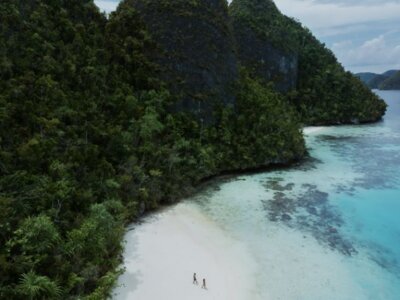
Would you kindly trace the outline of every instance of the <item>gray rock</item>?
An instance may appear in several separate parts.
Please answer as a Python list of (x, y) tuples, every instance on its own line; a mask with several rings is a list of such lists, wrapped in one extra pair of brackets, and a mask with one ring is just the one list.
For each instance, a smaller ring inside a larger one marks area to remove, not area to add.
[[(294, 40), (289, 30), (276, 32), (274, 30), (274, 36), (269, 35), (264, 31), (266, 27), (272, 30), (272, 23), (279, 21), (280, 18), (285, 18), (280, 13), (273, 1), (267, 0), (234, 0), (231, 5), (230, 10), (235, 38), (237, 43), (239, 62), (243, 66), (249, 71), (251, 75), (257, 77), (265, 82), (272, 82), (277, 90), (281, 92), (287, 92), (296, 88), (298, 75), (298, 53), (295, 49), (289, 50), (293, 47), (284, 47), (289, 39)], [(280, 42), (276, 42), (277, 36)], [(281, 46), (277, 47), (278, 43)]]
[(212, 122), (212, 114), (215, 104), (230, 105), (235, 106), (234, 84), (238, 76), (238, 71), (234, 40), (227, 8), (226, 0), (185, 1), (181, 0), (130, 0), (131, 4), (140, 12), (153, 38), (159, 45), (162, 50), (155, 59), (163, 68), (161, 78), (167, 82), (171, 91), (182, 99), (172, 107), (174, 111), (188, 111), (194, 113), (206, 123)]

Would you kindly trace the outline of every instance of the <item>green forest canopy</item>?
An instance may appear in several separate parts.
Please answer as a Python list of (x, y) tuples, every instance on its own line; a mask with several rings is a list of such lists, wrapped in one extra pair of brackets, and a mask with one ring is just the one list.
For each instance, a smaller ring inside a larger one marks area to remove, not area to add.
[(215, 124), (204, 129), (189, 113), (169, 114), (167, 106), (175, 100), (157, 77), (158, 67), (144, 55), (157, 47), (147, 32), (135, 10), (123, 5), (107, 19), (95, 6), (92, 1), (16, 1), (1, 1), (0, 10), (2, 22), (0, 34), (0, 91), (1, 141), (0, 156), (0, 299), (104, 299), (115, 281), (125, 224), (135, 219), (144, 211), (172, 201), (191, 191), (194, 184), (202, 178), (227, 170), (239, 169), (267, 165), (273, 162), (288, 162), (303, 156), (305, 149), (300, 127), (294, 112), (286, 107), (285, 100), (279, 95), (261, 86), (243, 74), (242, 81), (237, 87), (237, 109), (215, 107)]
[(145, 211), (176, 200), (192, 191), (194, 185), (204, 178), (224, 171), (239, 170), (295, 161), (305, 156), (305, 148), (299, 116), (287, 99), (242, 71), (235, 89), (236, 107), (215, 106), (213, 123), (204, 128), (189, 112), (170, 113), (169, 106), (177, 100), (158, 77), (159, 67), (147, 54), (158, 49), (157, 41), (153, 40), (137, 12), (124, 2), (107, 19), (90, 0), (60, 0), (44, 1), (4, 0), (0, 5), (0, 176), (0, 299), (105, 299), (117, 278), (125, 224), (137, 218)]
[(350, 73), (345, 71), (332, 52), (319, 42), (311, 32), (297, 21), (282, 14), (271, 0), (233, 0), (229, 8), (230, 14), (235, 22), (241, 26), (253, 30), (259, 37), (285, 53), (294, 53), (298, 55), (298, 77), (296, 90), (289, 94), (288, 98), (300, 114), (302, 121), (307, 124), (334, 124), (360, 122), (367, 122), (379, 120), (386, 110), (386, 104), (378, 97), (362, 84), (360, 80)]

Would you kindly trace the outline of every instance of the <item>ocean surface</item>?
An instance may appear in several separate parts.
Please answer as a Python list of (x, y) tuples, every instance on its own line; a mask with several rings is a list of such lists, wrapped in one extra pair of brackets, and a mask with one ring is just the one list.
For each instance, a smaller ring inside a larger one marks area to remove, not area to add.
[[(306, 129), (306, 140), (310, 155), (309, 159), (293, 167), (259, 174), (239, 176), (216, 182), (184, 202), (186, 206), (190, 206), (205, 215), (231, 239), (245, 246), (251, 259), (256, 262), (251, 279), (254, 283), (251, 299), (300, 299), (309, 300), (326, 299), (339, 300), (349, 299), (400, 300), (400, 91), (376, 91), (389, 105), (387, 114), (382, 122), (368, 125), (323, 127)], [(232, 259), (241, 261), (241, 257)], [(230, 250), (226, 248), (227, 256)]]

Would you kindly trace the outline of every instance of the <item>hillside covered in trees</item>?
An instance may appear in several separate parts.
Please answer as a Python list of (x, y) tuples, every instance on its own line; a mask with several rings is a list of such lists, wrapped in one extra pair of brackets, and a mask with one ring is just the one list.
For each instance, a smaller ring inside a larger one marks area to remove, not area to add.
[(367, 86), (372, 89), (389, 90), (400, 90), (400, 70), (390, 70), (380, 74), (372, 73), (368, 72), (355, 74)]
[[(233, 0), (230, 6), (230, 12), (238, 45), (240, 61), (253, 76), (267, 83), (272, 81), (281, 89), (283, 82), (289, 100), (299, 113), (304, 123), (311, 124), (333, 124), (376, 121), (381, 118), (386, 109), (385, 103), (369, 90), (356, 78), (350, 72), (346, 72), (337, 60), (333, 53), (314, 37), (312, 33), (298, 22), (282, 14), (271, 0)], [(269, 53), (273, 53), (274, 59), (265, 58)]]
[[(359, 81), (340, 71), (334, 77), (343, 94), (341, 99), (323, 97), (321, 84), (327, 84), (323, 64), (318, 66), (318, 76), (297, 79), (299, 88), (286, 95), (277, 92), (273, 85), (238, 63), (230, 12), (225, 0), (191, 1), (144, 1), (126, 0), (108, 17), (100, 13), (92, 0), (5, 0), (0, 3), (0, 198), (0, 299), (106, 299), (118, 273), (124, 226), (140, 217), (144, 212), (175, 201), (191, 192), (199, 181), (225, 171), (242, 170), (290, 163), (301, 159), (306, 152), (301, 130), (304, 121), (312, 123), (333, 121), (332, 106), (341, 111), (352, 107), (349, 117), (368, 114), (370, 120), (377, 120), (384, 113), (384, 104), (367, 91), (358, 88)], [(196, 37), (200, 45), (195, 44), (188, 27), (199, 33), (211, 27), (213, 31)], [(148, 25), (154, 17), (163, 18), (163, 28)], [(312, 72), (312, 64), (302, 62), (300, 54), (299, 65)], [(315, 110), (297, 103), (292, 101), (316, 104)], [(326, 107), (329, 117), (316, 118)], [(168, 33), (173, 41), (174, 49), (166, 42)], [(179, 16), (176, 25), (170, 13)], [(312, 45), (318, 42), (308, 35)], [(192, 94), (195, 81), (199, 86)], [(319, 106), (317, 96), (325, 103)], [(210, 120), (203, 122), (205, 116)]]
[(238, 67), (235, 49), (234, 38), (231, 30), (226, 1), (222, 0), (182, 1), (163, 1), (132, 0), (125, 1), (125, 5), (133, 6), (140, 14), (154, 40), (159, 44), (161, 51), (149, 57), (163, 68), (159, 78), (167, 83), (169, 90), (178, 96), (180, 100), (174, 104), (174, 109), (180, 111), (184, 110), (193, 112), (207, 124), (213, 119), (212, 113), (216, 98), (221, 104), (234, 106), (235, 100), (234, 85), (238, 78)]
[(239, 84), (235, 85), (235, 107), (215, 101), (213, 123), (206, 127), (190, 112), (171, 112), (170, 106), (179, 100), (158, 77), (161, 67), (147, 58), (157, 48), (136, 11), (129, 4), (123, 4), (107, 20), (90, 1), (1, 1), (0, 10), (2, 22), (0, 42), (1, 46), (0, 143), (0, 299), (104, 299), (115, 279), (125, 224), (135, 219), (145, 211), (175, 200), (188, 193), (199, 180), (222, 171), (264, 166), (278, 162), (285, 163), (302, 157), (305, 150), (300, 125), (293, 110), (287, 108), (282, 96), (263, 87), (243, 73)]
[(388, 78), (380, 84), (379, 89), (384, 90), (400, 90), (400, 71), (397, 72)]

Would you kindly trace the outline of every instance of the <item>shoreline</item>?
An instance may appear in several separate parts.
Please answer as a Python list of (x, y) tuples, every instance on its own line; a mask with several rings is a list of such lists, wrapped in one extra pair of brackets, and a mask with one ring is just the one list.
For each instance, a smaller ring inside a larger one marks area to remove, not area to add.
[(327, 128), (329, 126), (307, 126), (303, 128), (303, 133), (304, 135), (308, 135), (316, 133), (323, 130)]
[[(118, 278), (118, 285), (113, 292), (112, 300), (160, 299), (189, 300), (250, 300), (300, 299), (317, 300), (322, 299), (333, 300), (368, 299), (368, 290), (361, 286), (354, 277), (354, 270), (359, 269), (368, 270), (367, 275), (377, 271), (376, 267), (361, 253), (349, 258), (321, 244), (309, 233), (285, 226), (278, 223), (264, 222), (264, 214), (253, 215), (252, 225), (254, 231), (243, 237), (241, 232), (232, 231), (232, 224), (222, 225), (225, 221), (216, 219), (219, 213), (213, 216), (207, 214), (195, 198), (185, 200), (175, 205), (149, 215), (127, 232), (123, 266), (127, 270)], [(234, 208), (238, 199), (238, 190), (242, 190), (253, 198), (260, 191), (253, 188), (258, 179), (232, 182), (222, 185), (220, 190), (215, 193), (218, 203), (222, 197), (230, 198), (234, 203), (225, 217), (232, 218), (232, 213), (236, 215)], [(239, 215), (230, 220), (240, 226), (240, 218), (249, 219), (247, 215)], [(206, 278), (208, 290), (201, 289), (202, 278)], [(193, 272), (197, 273), (198, 285), (192, 285)], [(254, 201), (249, 208), (257, 209)], [(212, 205), (213, 209), (218, 211), (221, 207)], [(262, 240), (254, 239), (261, 236), (266, 237)]]
[[(374, 276), (387, 277), (387, 282), (393, 280), (372, 262), (364, 252), (349, 258), (322, 245), (311, 235), (296, 229), (265, 221), (265, 215), (240, 215), (245, 219), (254, 221), (252, 231), (247, 231), (251, 235), (260, 230), (256, 236), (266, 237), (259, 242), (243, 235), (222, 221), (225, 216), (239, 228), (241, 223), (233, 220), (231, 214), (237, 212), (237, 200), (245, 204), (245, 211), (262, 212), (262, 208), (248, 201), (261, 197), (256, 204), (261, 206), (262, 200), (269, 201), (265, 194), (255, 188), (255, 184), (264, 177), (260, 172), (273, 171), (279, 169), (270, 167), (259, 172), (244, 172), (215, 176), (197, 185), (194, 193), (174, 204), (169, 204), (160, 209), (145, 214), (125, 235), (126, 244), (123, 265), (127, 270), (118, 278), (118, 287), (112, 291), (113, 300), (160, 299), (171, 299), (178, 300), (195, 299), (263, 300), (270, 299), (339, 299), (368, 299), (369, 292), (362, 282), (374, 282)], [(212, 191), (212, 201), (229, 201), (209, 206), (209, 193), (206, 197), (207, 209), (203, 210), (197, 201), (203, 192), (215, 184), (219, 187)], [(328, 127), (304, 127), (304, 135), (312, 135)], [(208, 290), (202, 290), (200, 287), (203, 276), (207, 279)], [(389, 296), (393, 292), (383, 285), (376, 290), (387, 290), (381, 294)], [(193, 272), (197, 272), (198, 286), (192, 284)], [(359, 268), (366, 271), (356, 279), (355, 274)], [(254, 173), (254, 177), (239, 176)], [(223, 207), (224, 215), (219, 214)], [(264, 253), (261, 257), (256, 253)]]
[[(241, 293), (251, 294), (251, 290), (256, 290), (256, 284), (247, 282), (238, 295), (237, 289), (234, 295), (222, 295), (223, 291), (208, 289), (206, 294), (200, 287), (202, 278), (200, 272), (196, 272), (199, 283), (198, 289), (191, 282), (194, 270), (185, 270), (185, 283), (182, 278), (172, 280), (169, 286), (174, 288), (168, 288), (166, 284), (156, 289), (151, 286), (161, 280), (155, 274), (162, 275), (168, 282), (171, 278), (161, 270), (157, 270), (156, 262), (149, 271), (147, 262), (144, 266), (135, 265), (134, 261), (138, 258), (148, 261), (153, 260), (149, 257), (152, 250), (150, 244), (158, 244), (159, 248), (169, 247), (172, 252), (175, 245), (170, 239), (171, 235), (176, 236), (178, 245), (191, 240), (198, 247), (197, 252), (203, 252), (201, 259), (206, 266), (211, 266), (210, 261), (221, 263), (221, 259), (225, 257), (220, 248), (208, 249), (212, 251), (205, 251), (207, 247), (201, 247), (194, 239), (194, 232), (203, 230), (205, 225), (210, 230), (211, 234), (223, 243), (230, 245), (234, 243), (213, 221), (197, 211), (182, 208), (187, 205), (187, 199), (196, 195), (216, 184), (220, 184), (242, 175), (255, 175), (290, 168), (307, 159), (308, 153), (304, 157), (292, 161), (281, 163), (272, 163), (252, 169), (226, 171), (203, 179), (197, 184), (191, 192), (177, 202), (169, 203), (156, 210), (147, 211), (135, 222), (128, 226), (124, 241), (126, 245), (123, 252), (123, 260), (121, 264), (125, 270), (119, 277), (111, 293), (113, 300), (128, 300), (161, 298), (165, 297), (165, 293), (171, 293), (166, 299), (186, 300), (189, 294), (191, 299), (225, 299), (236, 300), (261, 299), (256, 294), (243, 296)], [(229, 292), (229, 286), (241, 286), (236, 278), (231, 278), (223, 272), (219, 276), (227, 282), (215, 281), (219, 286), (227, 286)], [(303, 128), (303, 134), (308, 135), (316, 133), (326, 128), (326, 126), (308, 126)], [(241, 261), (245, 256), (249, 260), (246, 269), (250, 272), (256, 272), (256, 264), (248, 253), (245, 255), (239, 255)], [(189, 235), (181, 229), (183, 224), (190, 224), (193, 235)], [(180, 295), (173, 284), (183, 284), (184, 288)], [(128, 246), (129, 241), (139, 242), (139, 247)], [(235, 266), (239, 270), (238, 274), (243, 273), (243, 265)], [(226, 262), (228, 269), (232, 269), (232, 261)], [(146, 295), (157, 289), (157, 295)], [(160, 236), (163, 230), (167, 238)], [(247, 281), (243, 277), (240, 283)], [(145, 274), (140, 269), (146, 269)], [(185, 214), (178, 215), (185, 210)], [(137, 252), (138, 256), (131, 256)], [(242, 249), (242, 254), (247, 251)], [(208, 285), (213, 284), (209, 281)], [(139, 287), (141, 291), (136, 290)], [(159, 264), (163, 263), (162, 259)]]
[[(225, 299), (236, 300), (257, 299), (252, 279), (256, 270), (256, 263), (252, 258), (245, 246), (228, 235), (212, 221), (189, 203), (182, 202), (172, 207), (146, 217), (140, 225), (136, 225), (133, 230), (128, 231), (125, 237), (127, 242), (124, 252), (124, 262), (125, 272), (119, 277), (117, 286), (114, 290), (112, 300), (159, 299), (190, 300), (203, 299)], [(193, 272), (197, 273), (198, 285), (192, 284)], [(201, 288), (202, 278), (207, 280), (207, 290)]]

